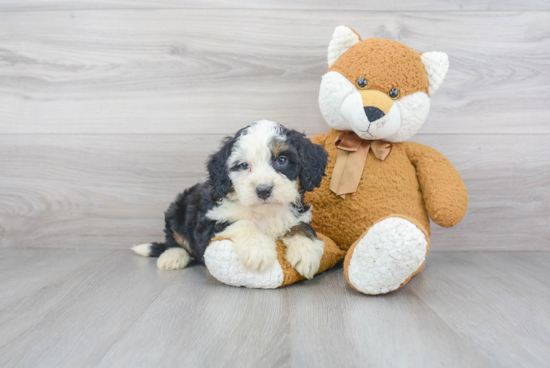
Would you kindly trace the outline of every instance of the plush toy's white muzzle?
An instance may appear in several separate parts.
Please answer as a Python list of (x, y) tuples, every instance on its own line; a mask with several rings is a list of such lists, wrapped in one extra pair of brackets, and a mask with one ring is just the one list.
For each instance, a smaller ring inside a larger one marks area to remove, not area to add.
[(392, 135), (397, 132), (401, 124), (401, 116), (399, 110), (395, 104), (392, 105), (388, 113), (380, 117), (374, 115), (368, 116), (367, 108), (372, 106), (365, 106), (360, 92), (356, 91), (346, 97), (341, 106), (342, 115), (354, 132), (364, 139), (372, 140), (377, 139), (383, 139)]
[(327, 123), (334, 129), (344, 131), (353, 131), (364, 139), (370, 140), (381, 139), (392, 142), (402, 142), (414, 135), (426, 120), (430, 105), (430, 98), (425, 92), (417, 92), (394, 101), (390, 108), (386, 108), (385, 115), (377, 118), (375, 113), (370, 115), (375, 117), (370, 121), (364, 105), (372, 106), (356, 87), (342, 75), (334, 71), (330, 71), (323, 76), (320, 88), (319, 101), (320, 110)]

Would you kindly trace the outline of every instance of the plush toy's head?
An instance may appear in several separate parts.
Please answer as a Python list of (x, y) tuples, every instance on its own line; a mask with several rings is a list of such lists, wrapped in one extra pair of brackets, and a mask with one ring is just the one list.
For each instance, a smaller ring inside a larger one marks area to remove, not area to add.
[(338, 130), (351, 130), (364, 139), (370, 140), (381, 139), (392, 142), (400, 142), (409, 138), (417, 132), (427, 117), (430, 105), (430, 97), (440, 86), (448, 70), (448, 56), (441, 52), (433, 52), (419, 53), (397, 41), (373, 38), (363, 40), (353, 29), (340, 25), (335, 30), (328, 49), (328, 73), (324, 75), (321, 83), (319, 101), (321, 112), (329, 125)]

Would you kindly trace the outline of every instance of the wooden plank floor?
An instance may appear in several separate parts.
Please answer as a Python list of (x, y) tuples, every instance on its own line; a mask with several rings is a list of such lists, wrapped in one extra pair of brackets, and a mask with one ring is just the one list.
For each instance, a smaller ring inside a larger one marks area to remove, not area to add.
[(128, 367), (150, 366), (167, 367), (305, 367), (367, 366), (375, 367), (543, 367), (550, 361), (550, 288), (548, 284), (550, 252), (431, 252), (425, 270), (403, 289), (388, 295), (371, 297), (359, 294), (348, 286), (340, 268), (333, 269), (312, 280), (278, 290), (255, 290), (231, 287), (220, 284), (201, 266), (195, 265), (179, 271), (158, 271), (154, 259), (135, 256), (128, 250), (78, 249), (0, 249), (0, 367)]

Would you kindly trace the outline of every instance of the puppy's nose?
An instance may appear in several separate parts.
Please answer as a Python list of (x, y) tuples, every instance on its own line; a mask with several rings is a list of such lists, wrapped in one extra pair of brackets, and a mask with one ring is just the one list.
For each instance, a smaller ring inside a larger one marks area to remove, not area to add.
[(373, 122), (385, 116), (384, 112), (380, 109), (376, 107), (372, 106), (365, 106), (364, 109), (366, 115), (369, 121), (369, 122)]
[(264, 199), (266, 199), (271, 196), (273, 185), (259, 185), (256, 189), (256, 193), (259, 198)]

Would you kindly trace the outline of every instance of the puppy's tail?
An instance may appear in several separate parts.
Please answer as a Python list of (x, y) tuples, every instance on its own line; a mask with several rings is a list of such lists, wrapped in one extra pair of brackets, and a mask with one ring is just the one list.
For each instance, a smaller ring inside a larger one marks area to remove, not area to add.
[(162, 253), (168, 249), (168, 246), (164, 243), (153, 242), (155, 243), (150, 243), (137, 245), (132, 247), (132, 249), (136, 254), (147, 257), (159, 257)]

